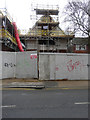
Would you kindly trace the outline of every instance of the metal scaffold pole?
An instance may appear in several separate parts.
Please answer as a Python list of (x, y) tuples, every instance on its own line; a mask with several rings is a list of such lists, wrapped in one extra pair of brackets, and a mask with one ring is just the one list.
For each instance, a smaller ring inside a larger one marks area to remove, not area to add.
[(36, 4), (36, 6), (34, 2), (31, 6), (32, 10), (32, 14), (31, 16), (30, 14), (31, 20), (35, 21), (35, 24), (30, 32), (31, 35), (37, 38), (34, 39), (38, 42), (35, 43), (38, 43), (39, 49), (39, 51), (43, 52), (45, 51), (50, 52), (50, 49), (53, 53), (54, 49), (53, 48), (55, 47), (53, 47), (55, 44), (55, 39), (53, 35), (54, 33), (54, 35), (57, 34), (55, 30), (54, 30), (57, 25), (58, 28), (59, 22), (59, 18), (58, 20), (59, 16), (58, 17), (59, 13), (59, 6), (57, 5), (46, 5)]

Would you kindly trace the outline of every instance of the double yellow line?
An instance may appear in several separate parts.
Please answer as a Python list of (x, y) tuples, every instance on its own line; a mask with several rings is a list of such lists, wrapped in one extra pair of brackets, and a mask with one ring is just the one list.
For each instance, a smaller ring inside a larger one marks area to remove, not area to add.
[(34, 90), (36, 89), (26, 88), (0, 88), (0, 90), (3, 90), (1, 91), (6, 90)]
[[(43, 88), (46, 90), (73, 90), (78, 89), (76, 90), (81, 89), (88, 89), (88, 87), (75, 87), (73, 88), (67, 87), (63, 88)], [(6, 90), (43, 90), (41, 89), (29, 88), (0, 88), (0, 90), (3, 90), (1, 91)]]

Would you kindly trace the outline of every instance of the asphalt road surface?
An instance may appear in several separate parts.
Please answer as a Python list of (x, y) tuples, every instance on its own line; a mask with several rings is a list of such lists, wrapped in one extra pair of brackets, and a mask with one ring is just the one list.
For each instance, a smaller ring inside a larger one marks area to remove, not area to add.
[(26, 89), (18, 90), (14, 90), (10, 89), (12, 90), (3, 90), (3, 103), (1, 107), (2, 107), (3, 118), (88, 118), (88, 103), (89, 105), (88, 98), (88, 90), (86, 89), (54, 89), (32, 90)]

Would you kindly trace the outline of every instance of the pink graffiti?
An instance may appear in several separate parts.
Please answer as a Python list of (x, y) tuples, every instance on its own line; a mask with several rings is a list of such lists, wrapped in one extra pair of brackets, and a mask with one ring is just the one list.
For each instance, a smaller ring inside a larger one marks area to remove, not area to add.
[(74, 71), (72, 70), (77, 69), (78, 65), (79, 66), (81, 70), (82, 63), (79, 61), (77, 61), (73, 63), (71, 59), (68, 63), (67, 61), (67, 68), (69, 72)]
[(31, 54), (30, 57), (32, 59), (36, 59), (37, 58), (37, 54)]
[(57, 72), (59, 69), (58, 67), (55, 68)]

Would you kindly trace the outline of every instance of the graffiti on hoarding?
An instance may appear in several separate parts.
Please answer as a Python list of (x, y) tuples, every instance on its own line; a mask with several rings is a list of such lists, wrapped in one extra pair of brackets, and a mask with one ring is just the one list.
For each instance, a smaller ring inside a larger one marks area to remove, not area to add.
[(4, 63), (4, 66), (7, 67), (15, 67), (16, 65), (12, 63)]
[(59, 68), (57, 67), (54, 69), (57, 71), (59, 71)]
[(70, 73), (72, 71), (79, 68), (80, 71), (81, 69), (81, 67), (85, 65), (81, 64), (83, 63), (79, 61), (73, 62), (71, 59), (68, 63), (67, 61), (67, 68)]

